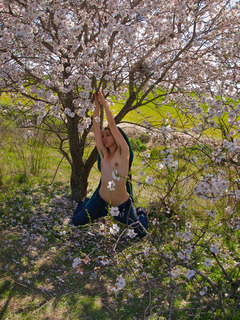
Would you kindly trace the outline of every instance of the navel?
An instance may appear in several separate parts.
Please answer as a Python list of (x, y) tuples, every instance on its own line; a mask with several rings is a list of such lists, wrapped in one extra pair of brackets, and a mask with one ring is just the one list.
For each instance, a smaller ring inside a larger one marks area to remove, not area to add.
[(117, 167), (119, 165), (118, 162), (116, 162), (113, 164)]

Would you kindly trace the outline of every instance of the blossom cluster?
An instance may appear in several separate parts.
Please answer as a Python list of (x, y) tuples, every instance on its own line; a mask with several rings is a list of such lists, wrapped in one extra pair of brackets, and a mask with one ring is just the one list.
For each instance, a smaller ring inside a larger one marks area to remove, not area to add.
[(223, 179), (221, 175), (219, 176), (213, 176), (211, 175), (200, 182), (196, 189), (196, 194), (201, 197), (205, 199), (212, 198), (218, 198), (228, 191), (229, 181), (225, 179)]

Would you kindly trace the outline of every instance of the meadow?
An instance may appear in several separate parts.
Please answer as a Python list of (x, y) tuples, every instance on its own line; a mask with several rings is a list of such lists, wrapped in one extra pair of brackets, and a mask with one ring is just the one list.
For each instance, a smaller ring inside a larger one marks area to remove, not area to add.
[[(117, 224), (111, 216), (82, 227), (72, 227), (71, 217), (76, 204), (70, 197), (70, 167), (66, 160), (46, 143), (43, 134), (16, 127), (6, 115), (1, 117), (0, 208), (1, 257), (0, 274), (0, 319), (59, 319), (159, 320), (168, 319), (240, 319), (239, 239), (240, 233), (238, 181), (238, 162), (228, 149), (219, 162), (216, 151), (222, 143), (220, 130), (207, 130), (204, 136), (197, 137), (187, 130), (192, 126), (182, 114), (179, 118), (176, 110), (150, 108), (131, 113), (125, 120), (124, 127), (133, 121), (147, 128), (143, 133), (136, 125), (128, 131), (135, 153), (133, 168), (134, 201), (136, 206), (144, 206), (148, 211), (149, 227), (147, 236), (141, 239), (133, 236), (125, 226)], [(89, 178), (88, 196), (92, 193), (98, 183), (99, 174), (95, 164)], [(174, 123), (178, 130), (173, 132), (167, 126)], [(94, 141), (90, 141), (86, 154), (92, 149)], [(185, 130), (180, 126), (185, 121)]]

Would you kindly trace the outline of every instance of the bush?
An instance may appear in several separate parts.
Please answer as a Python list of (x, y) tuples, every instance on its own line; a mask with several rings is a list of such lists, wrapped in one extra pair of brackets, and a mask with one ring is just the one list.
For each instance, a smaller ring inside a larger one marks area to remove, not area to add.
[(148, 150), (147, 149), (147, 148), (146, 144), (141, 141), (140, 138), (135, 139), (131, 138), (129, 139), (133, 150), (136, 151), (140, 152)]

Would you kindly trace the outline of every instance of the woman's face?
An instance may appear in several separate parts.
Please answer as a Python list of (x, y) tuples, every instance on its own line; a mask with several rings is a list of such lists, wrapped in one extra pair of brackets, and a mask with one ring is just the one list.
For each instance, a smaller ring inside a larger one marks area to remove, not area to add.
[(104, 129), (103, 133), (102, 134), (103, 143), (106, 148), (109, 148), (116, 144), (116, 143), (112, 135), (110, 130), (108, 129)]

